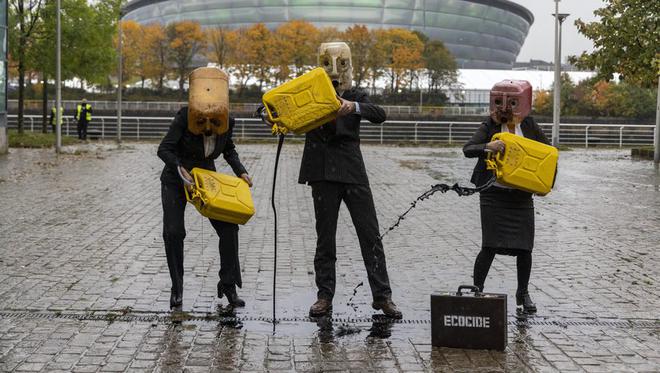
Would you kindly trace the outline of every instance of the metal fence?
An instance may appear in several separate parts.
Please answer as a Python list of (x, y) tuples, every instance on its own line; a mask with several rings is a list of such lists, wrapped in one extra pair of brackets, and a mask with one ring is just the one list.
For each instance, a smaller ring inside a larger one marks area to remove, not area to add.
[[(385, 105), (381, 107), (385, 110), (387, 114), (434, 114), (438, 115), (442, 114), (447, 115), (488, 115), (488, 106), (470, 107), (446, 106), (448, 107), (423, 106), (420, 110), (420, 106), (399, 106)], [(122, 101), (122, 111), (139, 111), (144, 112), (155, 111), (176, 113), (181, 107), (187, 105), (187, 102), (154, 102), (146, 101), (142, 102), (132, 101)], [(117, 101), (89, 101), (93, 109), (99, 111), (116, 111), (117, 107)], [(230, 103), (230, 110), (234, 112), (254, 112), (260, 104), (258, 103)], [(65, 100), (61, 102), (66, 115), (72, 115), (80, 101)], [(43, 102), (39, 100), (25, 100), (24, 107), (27, 110), (34, 110), (41, 111)], [(18, 100), (8, 100), (8, 107), (10, 112), (17, 112), (18, 108)], [(55, 105), (54, 102), (49, 102), (49, 113), (51, 108)]]
[[(365, 142), (386, 143), (435, 143), (462, 144), (470, 138), (480, 123), (476, 122), (420, 121), (394, 121), (375, 124), (363, 121), (361, 128), (361, 140)], [(562, 124), (560, 130), (560, 144), (589, 147), (597, 145), (616, 146), (652, 145), (654, 140), (654, 125), (622, 124)], [(159, 139), (163, 137), (171, 123), (172, 117), (122, 117), (122, 138), (138, 140)], [(237, 118), (233, 137), (244, 140), (272, 139), (270, 128), (256, 118)], [(117, 119), (113, 116), (95, 116), (88, 128), (88, 138), (111, 139), (117, 137)], [(42, 127), (41, 116), (35, 115), (25, 115), (25, 129), (29, 131), (40, 131)], [(73, 118), (63, 117), (62, 133), (67, 136), (76, 136), (76, 124)], [(17, 115), (8, 115), (9, 128), (17, 128)], [(548, 123), (540, 123), (549, 137), (552, 124)]]

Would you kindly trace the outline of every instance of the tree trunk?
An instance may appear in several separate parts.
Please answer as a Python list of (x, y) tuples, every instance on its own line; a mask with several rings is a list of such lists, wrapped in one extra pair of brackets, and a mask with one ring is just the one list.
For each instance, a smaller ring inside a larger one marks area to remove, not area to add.
[(43, 79), (43, 84), (42, 107), (42, 133), (47, 133), (48, 131), (48, 91), (47, 93), (48, 87), (48, 83), (47, 78), (44, 74)]
[(19, 63), (18, 65), (19, 83), (18, 112), (18, 133), (23, 135), (24, 131), (24, 109), (25, 71), (23, 60), (23, 53), (19, 52)]
[(185, 74), (181, 73), (183, 74), (180, 74), (179, 83), (179, 97), (180, 101), (183, 101), (184, 97), (184, 92)]

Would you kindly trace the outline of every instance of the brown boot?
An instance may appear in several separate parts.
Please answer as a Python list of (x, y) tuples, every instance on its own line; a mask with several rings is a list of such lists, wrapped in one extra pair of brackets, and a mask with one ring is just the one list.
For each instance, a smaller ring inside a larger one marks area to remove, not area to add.
[(402, 319), (402, 314), (397, 307), (390, 298), (378, 301), (374, 301), (372, 304), (372, 308), (376, 310), (382, 310), (385, 316), (396, 319)]
[(310, 307), (309, 314), (310, 317), (317, 317), (326, 315), (332, 312), (332, 302), (329, 300), (320, 298)]

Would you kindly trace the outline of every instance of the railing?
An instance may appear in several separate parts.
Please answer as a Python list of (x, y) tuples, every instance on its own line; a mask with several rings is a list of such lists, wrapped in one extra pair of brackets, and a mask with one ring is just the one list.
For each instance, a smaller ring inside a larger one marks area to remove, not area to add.
[[(183, 106), (187, 105), (187, 102), (156, 102), (146, 101), (142, 102), (132, 101), (122, 101), (122, 111), (140, 111), (145, 112), (154, 111), (175, 113)], [(447, 106), (443, 107), (437, 106), (423, 106), (421, 109), (421, 114), (468, 115), (488, 115), (488, 106), (474, 107), (469, 107)], [(387, 114), (420, 114), (420, 106), (401, 106), (381, 105)], [(101, 111), (114, 111), (118, 108), (116, 101), (88, 101), (94, 110)], [(254, 112), (260, 104), (256, 103), (230, 103), (230, 110), (234, 112)], [(76, 108), (80, 101), (64, 100), (62, 104), (65, 114), (73, 115)], [(40, 100), (25, 100), (24, 107), (28, 110), (35, 110), (42, 111), (43, 102)], [(18, 100), (9, 100), (8, 105), (9, 111), (16, 112), (18, 108)], [(49, 101), (48, 108), (50, 115), (50, 108), (54, 107), (54, 102)]]
[[(361, 140), (365, 142), (386, 143), (431, 143), (463, 144), (470, 138), (480, 124), (479, 122), (415, 121), (387, 121), (381, 124), (374, 124), (364, 121), (361, 127)], [(614, 146), (618, 147), (642, 145), (652, 145), (654, 138), (654, 126), (631, 124), (626, 125), (598, 124), (562, 124), (560, 131), (560, 144), (587, 147), (597, 145)], [(122, 117), (122, 138), (140, 140), (161, 139), (167, 131), (172, 119), (171, 117)], [(256, 118), (237, 118), (233, 137), (244, 140), (267, 139), (272, 138), (271, 129)], [(113, 116), (94, 116), (88, 128), (88, 138), (110, 139), (115, 138), (117, 134), (117, 119)], [(42, 127), (40, 115), (25, 115), (24, 128), (28, 131), (40, 131)], [(62, 133), (67, 136), (76, 136), (76, 123), (71, 117), (63, 117)], [(17, 115), (8, 115), (9, 128), (17, 128)], [(547, 123), (540, 123), (549, 137), (552, 125)]]

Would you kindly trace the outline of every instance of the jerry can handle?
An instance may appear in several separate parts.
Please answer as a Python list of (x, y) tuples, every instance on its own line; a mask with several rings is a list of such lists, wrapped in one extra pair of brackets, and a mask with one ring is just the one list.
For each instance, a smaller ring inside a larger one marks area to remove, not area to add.
[(268, 117), (268, 120), (273, 124), (281, 122), (280, 118), (274, 118), (270, 109), (270, 105), (264, 101), (263, 103)]
[(462, 290), (469, 290), (476, 294), (474, 295), (478, 295), (481, 293), (478, 287), (471, 285), (460, 285), (458, 288), (456, 295), (458, 296), (462, 296), (463, 294)]
[(195, 173), (192, 174), (194, 180), (194, 184), (192, 186), (192, 191), (190, 192), (187, 190), (189, 189), (184, 187), (184, 189), (187, 201), (192, 203), (195, 198), (199, 198), (202, 203), (202, 205), (206, 204), (208, 202), (201, 196), (203, 195), (199, 192), (205, 189), (199, 187), (198, 175)]
[(190, 188), (186, 187), (185, 181), (184, 184), (184, 190), (187, 201), (192, 203), (193, 199), (194, 199), (197, 186), (197, 181), (196, 176), (192, 173), (193, 178), (193, 182), (194, 183), (190, 184)]

